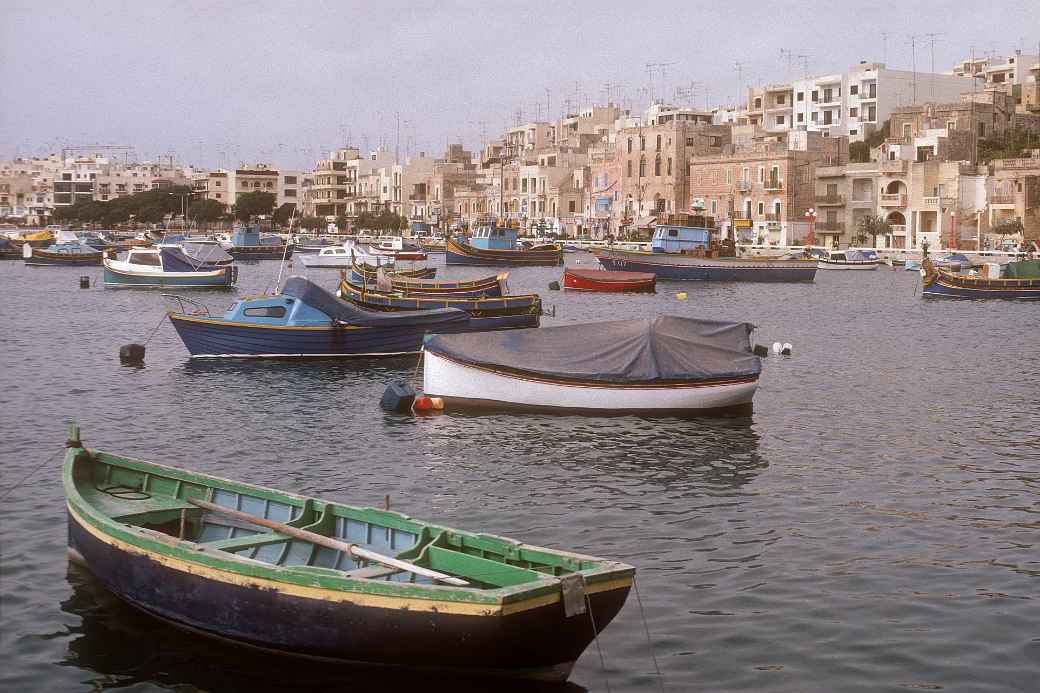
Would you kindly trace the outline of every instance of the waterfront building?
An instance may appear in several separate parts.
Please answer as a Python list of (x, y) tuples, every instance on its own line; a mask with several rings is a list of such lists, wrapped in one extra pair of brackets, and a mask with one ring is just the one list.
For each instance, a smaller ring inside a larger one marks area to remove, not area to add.
[[(1040, 149), (1035, 149), (1030, 151), (1028, 156), (1011, 159), (1001, 159), (990, 162), (990, 177), (987, 183), (988, 206), (987, 223), (989, 228), (997, 227), (1003, 222), (1017, 219), (1023, 223), (1023, 238), (1014, 240), (1034, 241), (1040, 243)], [(992, 246), (1003, 239), (990, 235), (986, 240)]]

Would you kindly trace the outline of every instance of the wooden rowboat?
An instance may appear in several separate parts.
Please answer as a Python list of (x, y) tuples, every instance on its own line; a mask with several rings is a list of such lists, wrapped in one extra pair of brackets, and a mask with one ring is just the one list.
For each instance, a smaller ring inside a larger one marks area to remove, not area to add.
[[(480, 297), (501, 296), (508, 292), (504, 289), (508, 278), (508, 271), (475, 280), (440, 280), (432, 279), (436, 268), (429, 268), (430, 277), (418, 275), (425, 270), (399, 271), (385, 270), (385, 280), (389, 281), (390, 287), (393, 291), (409, 294), (427, 296), (456, 297)], [(357, 286), (379, 285), (378, 269), (355, 262), (352, 268), (351, 283)]]
[(493, 535), (451, 529), (395, 512), (350, 506), (86, 449), (80, 441), (78, 427), (71, 424), (63, 473), (68, 515), (69, 557), (87, 567), (111, 592), (144, 611), (196, 632), (280, 653), (350, 662), (564, 681), (584, 649), (621, 609), (632, 583), (636, 569), (625, 564), (559, 550), (536, 547)]
[(425, 311), (450, 308), (462, 310), (475, 317), (485, 317), (519, 315), (528, 315), (533, 317), (528, 326), (537, 326), (543, 311), (540, 297), (536, 294), (477, 298), (429, 296), (421, 294), (405, 294), (366, 289), (344, 280), (340, 284), (338, 294), (340, 298), (367, 310), (376, 311)]
[(612, 271), (593, 269), (566, 268), (564, 275), (564, 289), (603, 292), (655, 292), (656, 276), (651, 273)]
[[(391, 272), (397, 278), (432, 279), (436, 276), (437, 267), (423, 267), (411, 269), (399, 269), (391, 267), (383, 270)], [(359, 261), (355, 258), (352, 262), (352, 272), (359, 277), (364, 277), (366, 281), (373, 282), (377, 281), (379, 266), (373, 265)]]

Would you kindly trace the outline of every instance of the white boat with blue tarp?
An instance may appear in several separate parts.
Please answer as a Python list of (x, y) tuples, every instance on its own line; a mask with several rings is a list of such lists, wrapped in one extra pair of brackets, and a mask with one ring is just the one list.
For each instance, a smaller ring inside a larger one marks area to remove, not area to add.
[(713, 321), (666, 315), (654, 318), (573, 325), (481, 335), (439, 335), (428, 340), (424, 348), (424, 389), (427, 395), (445, 398), (445, 404), (530, 409), (588, 411), (599, 413), (681, 413), (715, 411), (743, 411), (750, 407), (761, 369), (761, 359), (753, 353), (749, 338), (754, 327), (748, 323)]
[(153, 248), (131, 248), (125, 260), (104, 259), (104, 286), (111, 288), (169, 288), (190, 289), (213, 288), (232, 288), (237, 280), (238, 267), (220, 262), (217, 252), (231, 260), (218, 246), (207, 250), (207, 256), (212, 262), (204, 262), (196, 256), (188, 255), (182, 247), (175, 245), (165, 245)]
[(871, 250), (850, 249), (844, 250), (831, 250), (819, 258), (819, 269), (834, 270), (876, 270), (881, 263), (877, 253)]
[(712, 216), (701, 214), (677, 214), (657, 220), (650, 251), (629, 250), (612, 247), (595, 249), (591, 251), (605, 270), (653, 273), (660, 279), (681, 280), (784, 282), (813, 281), (817, 269), (817, 258), (799, 256), (778, 258), (761, 256), (736, 257), (735, 245), (730, 241), (721, 241), (717, 238), (715, 221)]

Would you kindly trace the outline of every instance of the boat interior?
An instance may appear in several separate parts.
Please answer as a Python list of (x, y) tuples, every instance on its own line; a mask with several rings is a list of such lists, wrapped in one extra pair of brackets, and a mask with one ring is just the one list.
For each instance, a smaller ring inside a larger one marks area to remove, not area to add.
[(157, 533), (210, 550), (226, 552), (242, 559), (319, 575), (430, 584), (435, 580), (375, 562), (370, 562), (230, 516), (197, 507), (185, 499), (191, 497), (352, 544), (383, 555), (464, 579), (475, 589), (494, 589), (537, 581), (599, 566), (597, 560), (530, 547), (502, 537), (451, 530), (417, 521), (396, 512), (335, 504), (205, 477), (96, 452), (77, 456), (74, 477), (78, 492), (88, 505), (115, 521), (148, 533)]

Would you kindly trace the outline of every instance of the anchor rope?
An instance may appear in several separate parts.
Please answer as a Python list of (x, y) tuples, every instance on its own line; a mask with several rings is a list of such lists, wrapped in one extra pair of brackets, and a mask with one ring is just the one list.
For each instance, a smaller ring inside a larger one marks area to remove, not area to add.
[(144, 346), (147, 346), (148, 343), (161, 326), (166, 317), (166, 313), (163, 313), (159, 321), (154, 328), (153, 328), (144, 342)]
[(592, 628), (593, 638), (598, 654), (606, 690), (610, 693), (611, 689), (609, 678), (601, 645), (598, 639), (598, 630), (596, 626), (592, 609), (591, 601), (587, 593), (585, 595), (586, 606)]
[[(0, 500), (4, 500), (15, 490), (24, 484), (41, 469), (45, 466), (49, 465), (57, 456), (57, 454), (44, 459), (44, 462), (31, 469), (22, 479), (6, 489), (0, 495)], [(59, 454), (62, 452), (59, 449)]]
[(640, 614), (647, 640), (648, 649), (654, 666), (660, 689), (663, 693), (664, 689), (665, 691), (663, 677), (654, 650), (643, 605), (635, 577), (633, 577), (633, 586), (636, 596)]

